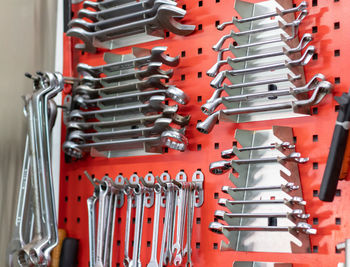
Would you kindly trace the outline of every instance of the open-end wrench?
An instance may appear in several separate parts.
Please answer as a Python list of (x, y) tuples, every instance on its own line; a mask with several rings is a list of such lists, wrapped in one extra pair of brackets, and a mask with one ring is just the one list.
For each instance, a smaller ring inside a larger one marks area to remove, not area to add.
[(294, 149), (296, 145), (292, 145), (288, 142), (283, 142), (281, 143), (273, 143), (269, 145), (252, 147), (246, 147), (238, 148), (235, 146), (233, 146), (233, 148), (225, 150), (221, 152), (221, 157), (224, 159), (230, 159), (236, 156), (237, 152), (252, 151), (257, 150), (276, 149), (281, 151), (289, 149)]
[(325, 80), (325, 76), (321, 74), (317, 74), (305, 85), (301, 87), (285, 89), (278, 90), (274, 91), (270, 91), (260, 92), (249, 94), (245, 94), (233, 96), (223, 97), (215, 99), (214, 101), (208, 102), (201, 106), (201, 109), (204, 114), (209, 115), (213, 113), (218, 106), (225, 102), (233, 103), (236, 102), (247, 101), (264, 98), (274, 99), (280, 96), (284, 96), (291, 95), (297, 98), (298, 95), (309, 92), (315, 89), (319, 83)]
[(210, 163), (209, 169), (212, 174), (214, 174), (219, 175), (225, 173), (231, 169), (234, 171), (234, 164), (239, 164), (237, 165), (246, 164), (252, 164), (273, 163), (271, 162), (282, 163), (288, 161), (292, 161), (298, 163), (304, 163), (308, 162), (309, 158), (302, 158), (300, 153), (294, 152), (293, 152), (288, 155), (270, 157), (251, 159), (239, 159), (228, 161), (224, 160)]
[(287, 56), (292, 55), (290, 54), (301, 52), (313, 39), (312, 34), (308, 33), (304, 34), (299, 43), (299, 45), (294, 48), (290, 48), (288, 49), (283, 47), (283, 49), (279, 51), (275, 52), (271, 52), (263, 54), (257, 54), (246, 56), (233, 58), (229, 57), (227, 59), (223, 60), (219, 60), (208, 70), (206, 74), (211, 77), (215, 77), (217, 74), (220, 67), (226, 64), (230, 64), (231, 65), (235, 63), (260, 59), (286, 55)]
[[(86, 20), (79, 18), (71, 20), (68, 25), (70, 28), (75, 27), (79, 27), (90, 32), (94, 32), (99, 30), (122, 25), (128, 23), (144, 19), (145, 17), (149, 17), (154, 16), (157, 12), (158, 8), (163, 5), (171, 5), (176, 6), (177, 4), (176, 2), (169, 0), (156, 0), (153, 6), (149, 8), (144, 7), (140, 10), (135, 12), (128, 12), (122, 15), (118, 15), (114, 14), (112, 17), (108, 16), (112, 13), (119, 13), (124, 8), (120, 7), (115, 9), (110, 9), (101, 11), (93, 12), (90, 11), (87, 13), (83, 10), (84, 13), (93, 19), (98, 18), (99, 20), (95, 22), (87, 22)], [(107, 10), (109, 14), (103, 19), (100, 14), (102, 13), (106, 13)], [(81, 9), (79, 14), (82, 14)], [(110, 12), (112, 10), (115, 12)]]
[(156, 182), (154, 189), (156, 197), (155, 198), (154, 216), (153, 221), (153, 229), (152, 244), (152, 248), (151, 257), (149, 262), (146, 267), (158, 267), (157, 255), (158, 241), (159, 221), (160, 212), (161, 196), (161, 186), (157, 183)]
[(131, 218), (132, 204), (134, 196), (134, 190), (127, 190), (123, 193), (127, 195), (127, 209), (126, 214), (125, 233), (125, 237), (124, 256), (123, 265), (126, 267), (130, 266), (129, 248), (130, 244), (130, 236)]
[[(163, 264), (167, 265), (171, 263), (172, 261), (172, 250), (173, 240), (175, 221), (176, 200), (177, 198), (177, 186), (175, 186), (171, 188), (170, 197), (170, 205), (169, 210), (170, 208), (169, 215), (169, 220), (167, 230), (166, 248), (165, 249)], [(169, 199), (165, 200), (168, 201), (168, 200)]]
[(129, 129), (124, 129), (113, 131), (89, 132), (85, 133), (79, 130), (71, 132), (68, 136), (66, 140), (68, 140), (76, 143), (83, 144), (88, 141), (97, 140), (95, 139), (102, 140), (115, 139), (124, 137), (151, 136), (155, 134), (160, 134), (166, 130), (171, 130), (170, 124), (172, 120), (168, 118), (161, 118), (157, 119), (151, 127), (142, 126), (138, 128), (134, 129), (133, 128)]
[(264, 200), (260, 199), (256, 200), (230, 200), (223, 198), (218, 199), (218, 204), (221, 206), (237, 205), (262, 204), (284, 204), (290, 206), (297, 205), (304, 206), (306, 205), (306, 201), (305, 201), (300, 197), (293, 197), (289, 199), (284, 199)]
[(147, 26), (151, 26), (160, 27), (170, 31), (175, 34), (182, 35), (187, 35), (192, 33), (195, 29), (195, 25), (185, 25), (178, 22), (173, 18), (182, 18), (186, 13), (186, 11), (180, 8), (174, 6), (168, 5), (163, 5), (158, 8), (157, 13), (154, 17), (148, 18), (134, 22), (124, 24), (124, 25), (117, 26), (95, 32), (88, 32), (80, 28), (73, 28), (67, 31), (67, 36), (73, 36), (79, 38), (85, 43), (76, 45), (76, 48), (85, 50), (91, 53), (95, 53), (96, 49), (94, 46), (94, 38), (104, 41), (115, 39), (124, 34), (124, 35), (129, 33), (138, 28)]
[(314, 229), (308, 224), (304, 222), (300, 222), (298, 223), (294, 226), (240, 226), (224, 225), (220, 223), (216, 222), (212, 222), (209, 227), (209, 228), (212, 232), (222, 234), (226, 231), (261, 231), (282, 232), (300, 233), (309, 234), (316, 234), (316, 229)]
[(197, 123), (197, 130), (203, 133), (208, 134), (213, 128), (220, 117), (226, 117), (224, 116), (243, 114), (257, 112), (261, 112), (278, 110), (289, 109), (293, 109), (294, 112), (298, 112), (300, 107), (309, 107), (319, 104), (325, 96), (332, 91), (333, 85), (326, 81), (321, 81), (317, 86), (312, 95), (309, 99), (278, 103), (278, 104), (263, 105), (259, 105), (250, 107), (237, 108), (221, 110), (215, 112), (210, 115), (202, 122)]
[[(221, 95), (224, 90), (228, 91), (250, 87), (262, 85), (268, 85), (272, 84), (277, 85), (275, 84), (286, 82), (290, 82), (294, 84), (297, 81), (301, 79), (301, 75), (298, 75), (293, 77), (289, 75), (288, 74), (286, 78), (279, 78), (257, 81), (242, 83), (231, 85), (224, 84), (223, 87), (215, 88), (213, 95), (207, 100), (207, 104), (208, 103), (215, 101), (218, 97), (219, 99)], [(268, 89), (268, 87), (265, 88)]]
[(291, 69), (294, 67), (300, 66), (304, 66), (309, 63), (309, 62), (312, 58), (315, 52), (316, 48), (313, 46), (309, 46), (305, 51), (301, 57), (299, 59), (293, 60), (290, 59), (284, 62), (280, 63), (278, 63), (262, 66), (250, 68), (241, 69), (233, 70), (226, 70), (219, 72), (217, 76), (211, 81), (210, 85), (215, 88), (220, 88), (222, 83), (226, 77), (227, 74), (233, 76), (250, 74), (263, 72), (286, 68)]
[(144, 103), (138, 103), (124, 107), (120, 107), (105, 109), (87, 111), (77, 110), (72, 110), (69, 115), (69, 120), (72, 121), (83, 121), (81, 120), (96, 118), (96, 115), (101, 116), (105, 118), (126, 115), (130, 115), (131, 112), (136, 111), (145, 114), (156, 111), (160, 111), (164, 110), (167, 106), (162, 102), (166, 100), (165, 96), (160, 95), (158, 96), (152, 96), (148, 102)]
[(88, 96), (76, 95), (73, 99), (74, 103), (81, 107), (86, 109), (89, 107), (93, 107), (99, 104), (106, 106), (115, 105), (123, 103), (134, 102), (143, 102), (147, 101), (154, 95), (164, 95), (165, 97), (173, 100), (180, 104), (184, 105), (188, 103), (189, 99), (187, 95), (180, 89), (174, 86), (170, 86), (166, 89), (152, 90), (140, 92), (133, 92), (125, 94), (120, 94), (116, 96), (103, 97), (99, 98), (92, 98), (92, 99)]
[(163, 65), (162, 64), (161, 62), (150, 62), (146, 67), (146, 68), (139, 70), (134, 70), (131, 72), (120, 74), (108, 76), (101, 78), (97, 78), (90, 76), (83, 76), (81, 80), (81, 83), (91, 85), (96, 87), (101, 86), (109, 85), (112, 83), (134, 79), (138, 79), (141, 80), (152, 75), (164, 75), (170, 77), (172, 77), (173, 73), (173, 69), (165, 71), (159, 68)]
[[(291, 36), (295, 36), (298, 34), (298, 30), (300, 25), (302, 21), (307, 15), (308, 14), (307, 10), (302, 10), (297, 19), (292, 22), (288, 23), (283, 23), (279, 20), (278, 25), (264, 28), (254, 29), (242, 32), (234, 32), (232, 29), (229, 34), (222, 36), (220, 40), (212, 47), (214, 51), (219, 51), (226, 40), (231, 38), (238, 42), (239, 41), (239, 37), (268, 31), (278, 30), (282, 30), (282, 31), (291, 33), (290, 37)], [(272, 40), (268, 41), (271, 42)]]
[(272, 218), (270, 217), (277, 218), (287, 218), (293, 221), (297, 219), (305, 220), (309, 218), (311, 216), (308, 214), (304, 214), (303, 210), (299, 209), (296, 209), (289, 212), (285, 212), (265, 213), (229, 213), (225, 211), (220, 210), (216, 210), (214, 214), (214, 217), (218, 219), (225, 220), (228, 218)]
[(85, 9), (90, 8), (94, 10), (99, 11), (105, 9), (111, 8), (117, 6), (126, 4), (129, 5), (133, 5), (136, 3), (140, 5), (141, 3), (141, 5), (145, 3), (152, 3), (156, 0), (149, 0), (136, 2), (128, 0), (107, 0), (103, 1), (96, 2), (90, 1), (84, 1), (83, 4), (83, 8)]
[(164, 54), (168, 48), (165, 46), (156, 46), (151, 49), (149, 55), (141, 57), (137, 57), (126, 61), (116, 62), (98, 66), (91, 66), (80, 62), (77, 66), (77, 72), (83, 75), (86, 73), (90, 74), (92, 76), (97, 77), (106, 71), (109, 72), (113, 72), (118, 71), (135, 68), (139, 68), (152, 62), (157, 62), (161, 63), (165, 65), (174, 67), (179, 64), (179, 56), (175, 57), (171, 57)]
[(230, 192), (255, 191), (275, 190), (281, 190), (287, 192), (298, 190), (300, 187), (296, 185), (293, 183), (285, 183), (287, 184), (276, 185), (266, 186), (248, 187), (234, 188), (227, 186), (223, 186), (221, 190), (222, 190), (223, 193), (225, 193), (229, 194)]
[(297, 7), (295, 7), (288, 9), (282, 10), (278, 8), (276, 8), (276, 10), (277, 11), (264, 14), (251, 17), (238, 19), (237, 17), (233, 17), (231, 21), (229, 22), (225, 22), (217, 26), (218, 31), (219, 30), (223, 30), (226, 26), (231, 25), (237, 25), (235, 24), (250, 22), (258, 20), (270, 18), (278, 16), (282, 17), (288, 14), (299, 12), (306, 9), (308, 7), (308, 3), (306, 1), (302, 1)]
[(163, 75), (152, 75), (140, 81), (133, 81), (129, 83), (119, 85), (115, 85), (101, 88), (97, 88), (86, 85), (79, 85), (73, 89), (73, 95), (89, 95), (90, 97), (107, 96), (105, 95), (117, 94), (125, 92), (138, 91), (143, 91), (152, 88), (165, 89), (169, 87), (160, 80), (164, 80), (169, 78), (169, 76)]
[(183, 255), (187, 254), (187, 258), (186, 267), (188, 267), (192, 266), (192, 262), (191, 258), (192, 252), (192, 243), (193, 223), (194, 217), (195, 197), (195, 193), (194, 188), (195, 190), (195, 185), (191, 183), (189, 188), (188, 193), (187, 214), (187, 241)]
[(95, 212), (96, 202), (98, 199), (98, 192), (100, 191), (94, 190), (93, 196), (89, 197), (87, 200), (88, 211), (89, 229), (89, 251), (90, 267), (95, 267), (96, 249), (96, 232), (95, 234), (96, 228), (96, 217)]
[(75, 122), (71, 121), (66, 124), (67, 131), (79, 130), (83, 131), (90, 130), (94, 128), (101, 129), (113, 128), (123, 126), (146, 125), (152, 125), (157, 119), (162, 118), (171, 118), (172, 122), (182, 127), (188, 125), (191, 116), (184, 117), (176, 113), (178, 107), (170, 106), (171, 109), (166, 109), (161, 113), (153, 115), (147, 115), (147, 116), (140, 114), (134, 117), (108, 121), (94, 122)]

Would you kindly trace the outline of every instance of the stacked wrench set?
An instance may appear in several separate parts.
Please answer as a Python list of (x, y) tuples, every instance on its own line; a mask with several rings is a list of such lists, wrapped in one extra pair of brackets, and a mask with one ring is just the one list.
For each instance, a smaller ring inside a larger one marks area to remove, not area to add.
[[(124, 257), (123, 265), (133, 267), (147, 265), (141, 262), (141, 249), (144, 215), (144, 208), (151, 208), (154, 204), (152, 251), (147, 267), (153, 267), (173, 264), (177, 266), (183, 262), (183, 258), (187, 255), (187, 266), (191, 265), (191, 239), (193, 227), (194, 209), (203, 205), (203, 186), (204, 176), (202, 172), (198, 170), (193, 174), (191, 182), (187, 181), (187, 177), (183, 170), (179, 172), (173, 181), (165, 171), (160, 177), (154, 177), (152, 173), (148, 173), (144, 178), (134, 174), (128, 179), (119, 174), (115, 180), (105, 175), (101, 180), (93, 179), (86, 171), (85, 174), (92, 183), (95, 189), (93, 195), (87, 200), (89, 217), (89, 236), (90, 266), (112, 266), (113, 250), (113, 240), (115, 228), (115, 215), (124, 204), (124, 196), (126, 196), (127, 205), (125, 231)], [(160, 208), (165, 207), (165, 215), (163, 227), (160, 227)], [(132, 231), (131, 216), (133, 208), (136, 210), (134, 231)], [(96, 224), (96, 201), (99, 201), (98, 212), (98, 220)], [(158, 232), (162, 233), (160, 246), (158, 246)], [(131, 244), (133, 249), (129, 252)], [(133, 232), (133, 241), (131, 241)]]
[[(327, 82), (322, 74), (315, 75), (309, 82), (305, 83), (303, 68), (312, 58), (315, 52), (315, 47), (309, 44), (314, 37), (306, 32), (298, 42), (298, 28), (302, 21), (307, 15), (307, 2), (303, 1), (296, 7), (286, 4), (290, 1), (272, 0), (265, 1), (254, 4), (241, 0), (235, 0), (235, 8), (241, 18), (233, 17), (232, 21), (221, 24), (217, 28), (222, 31), (229, 25), (234, 25), (236, 30), (231, 30), (229, 34), (224, 35), (213, 48), (218, 54), (217, 62), (206, 74), (211, 77), (215, 77), (210, 84), (215, 90), (214, 94), (201, 108), (202, 112), (208, 116), (204, 121), (197, 124), (197, 130), (203, 133), (209, 133), (219, 120), (241, 122), (293, 117), (310, 114), (310, 107), (319, 104), (326, 95), (331, 92), (333, 87), (331, 83)], [(225, 40), (232, 40), (228, 48), (224, 48)], [(229, 95), (221, 97), (223, 90)], [(227, 109), (218, 108), (222, 103)], [(229, 85), (223, 82), (226, 80), (231, 81)], [(224, 54), (232, 53), (225, 58)], [(221, 70), (225, 65), (226, 69)]]
[[(171, 78), (173, 73), (172, 69), (165, 70), (160, 67), (164, 65), (174, 67), (179, 64), (179, 58), (165, 55), (167, 47), (155, 47), (151, 50), (147, 49), (133, 48), (133, 54), (121, 55), (107, 53), (103, 56), (107, 64), (99, 66), (91, 66), (80, 62), (76, 68), (80, 75), (79, 84), (73, 88), (72, 95), (68, 95), (70, 106), (66, 115), (67, 139), (63, 146), (65, 153), (70, 156), (77, 158), (82, 158), (85, 152), (90, 152), (94, 156), (110, 157), (144, 155), (148, 153), (162, 153), (165, 146), (180, 151), (185, 151), (187, 144), (184, 127), (188, 124), (190, 117), (177, 114), (179, 104), (184, 106), (188, 101), (188, 96), (180, 89), (173, 85), (165, 84), (165, 80)], [(177, 103), (173, 105), (166, 104), (170, 100)]]
[[(301, 157), (300, 153), (294, 151), (295, 146), (289, 141), (282, 141), (273, 137), (273, 133), (283, 133), (282, 137), (290, 135), (291, 129), (286, 127), (274, 127), (273, 131), (260, 131), (256, 132), (237, 130), (236, 139), (243, 147), (234, 146), (227, 150), (222, 151), (221, 155), (224, 160), (211, 163), (209, 168), (211, 173), (218, 175), (230, 171), (238, 173), (238, 177), (231, 174), (230, 179), (236, 187), (223, 186), (221, 191), (229, 197), (218, 199), (218, 204), (226, 209), (215, 210), (215, 221), (208, 226), (211, 231), (225, 235), (229, 240), (229, 244), (222, 243), (221, 249), (227, 249), (257, 251), (265, 250), (279, 252), (307, 252), (310, 244), (307, 235), (317, 233), (306, 221), (311, 215), (305, 213), (306, 202), (303, 200), (298, 175), (298, 164), (306, 163), (309, 159)], [(293, 249), (290, 241), (298, 243), (299, 250)], [(223, 225), (218, 220), (226, 221)], [(275, 237), (272, 232), (278, 232)], [(287, 176), (287, 172), (292, 173)]]
[(51, 260), (50, 253), (53, 248), (57, 245), (58, 239), (57, 220), (52, 178), (51, 163), (51, 147), (50, 143), (51, 130), (55, 122), (57, 111), (57, 107), (52, 98), (63, 90), (63, 76), (58, 73), (42, 73), (38, 72), (35, 76), (28, 74), (25, 75), (34, 80), (34, 93), (24, 96), (25, 104), (24, 113), (28, 119), (28, 131), (25, 148), (21, 180), (19, 192), (14, 231), (9, 246), (9, 265), (12, 266), (17, 261), (20, 266), (48, 266)]
[(184, 9), (177, 7), (177, 2), (170, 0), (144, 0), (140, 1), (116, 0), (107, 0), (97, 2), (87, 1), (83, 3), (83, 8), (77, 14), (78, 18), (71, 20), (69, 24), (70, 29), (67, 31), (67, 35), (79, 38), (84, 43), (75, 45), (76, 48), (92, 53), (96, 53), (96, 47), (111, 49), (143, 43), (164, 38), (164, 29), (178, 35), (190, 35), (194, 30), (196, 26), (182, 24), (177, 21), (185, 16), (186, 12)]

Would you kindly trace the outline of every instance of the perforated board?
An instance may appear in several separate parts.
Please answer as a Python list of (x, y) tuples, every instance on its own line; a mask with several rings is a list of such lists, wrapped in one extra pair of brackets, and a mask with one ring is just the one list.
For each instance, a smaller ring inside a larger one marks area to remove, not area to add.
[[(79, 266), (88, 266), (88, 221), (86, 199), (92, 194), (93, 188), (83, 174), (84, 169), (99, 178), (108, 173), (112, 178), (121, 173), (128, 178), (134, 171), (143, 176), (151, 170), (155, 176), (166, 170), (174, 177), (182, 168), (190, 177), (196, 169), (201, 169), (205, 175), (205, 199), (203, 208), (195, 209), (195, 220), (193, 236), (193, 266), (232, 266), (234, 261), (266, 261), (294, 263), (293, 266), (337, 266), (338, 262), (344, 262), (344, 254), (336, 254), (335, 245), (350, 236), (349, 217), (350, 212), (349, 197), (350, 182), (343, 181), (339, 183), (338, 195), (332, 203), (322, 203), (317, 196), (326, 162), (336, 116), (336, 103), (330, 94), (318, 107), (313, 109), (313, 115), (309, 117), (237, 124), (220, 122), (209, 135), (200, 134), (195, 128), (197, 120), (203, 120), (206, 116), (201, 113), (200, 107), (212, 94), (213, 90), (209, 85), (211, 79), (204, 74), (216, 61), (217, 54), (211, 48), (224, 33), (215, 29), (215, 23), (230, 20), (235, 13), (233, 9), (233, 0), (178, 0), (178, 6), (185, 6), (188, 12), (183, 22), (197, 25), (197, 31), (190, 36), (182, 37), (171, 34), (165, 40), (139, 45), (147, 49), (157, 45), (168, 45), (170, 56), (181, 55), (181, 63), (175, 70), (171, 83), (184, 90), (191, 98), (191, 102), (185, 107), (180, 108), (183, 114), (189, 113), (193, 116), (187, 132), (190, 144), (187, 152), (170, 151), (162, 155), (108, 159), (96, 158), (65, 164), (62, 152), (61, 177), (60, 186), (59, 227), (67, 230), (69, 236), (80, 239)], [(311, 237), (313, 252), (309, 254), (222, 252), (219, 249), (220, 240), (225, 237), (210, 232), (207, 227), (213, 220), (214, 211), (218, 209), (217, 198), (224, 196), (220, 191), (221, 186), (230, 184), (227, 175), (217, 176), (209, 174), (208, 167), (210, 162), (220, 159), (220, 151), (229, 148), (232, 144), (235, 129), (245, 129), (250, 130), (269, 129), (274, 125), (293, 126), (297, 151), (311, 158), (307, 164), (299, 166), (304, 198), (307, 202), (306, 211), (312, 215), (309, 221), (318, 231), (317, 235)], [(329, 81), (335, 83), (334, 96), (347, 91), (350, 83), (349, 62), (350, 28), (348, 27), (350, 10), (350, 3), (345, 0), (308, 0), (310, 15), (303, 21), (299, 35), (313, 31), (315, 39), (313, 43), (317, 49), (317, 56), (305, 67), (306, 81), (318, 72), (323, 73)], [(82, 62), (93, 65), (103, 64), (102, 51), (95, 55), (83, 54), (74, 49), (70, 37), (64, 37), (64, 76), (73, 75), (76, 64)], [(124, 240), (125, 206), (117, 211), (113, 266), (122, 266)], [(152, 225), (153, 209), (145, 209), (145, 219), (141, 253), (143, 265), (147, 264), (151, 253)], [(131, 53), (130, 47), (112, 51), (116, 53)], [(65, 130), (63, 126), (62, 143), (65, 137)], [(72, 8), (76, 12), (79, 8), (78, 4)], [(302, 1), (298, 0), (294, 4), (298, 4)]]

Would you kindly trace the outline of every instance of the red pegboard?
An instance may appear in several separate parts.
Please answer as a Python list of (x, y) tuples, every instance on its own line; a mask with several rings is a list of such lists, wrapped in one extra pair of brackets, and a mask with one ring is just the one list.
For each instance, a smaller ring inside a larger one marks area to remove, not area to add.
[[(143, 44), (138, 47), (151, 48), (158, 45), (168, 46), (170, 56), (181, 55), (180, 65), (176, 68), (171, 83), (185, 91), (191, 98), (191, 102), (180, 110), (182, 114), (191, 114), (192, 118), (187, 133), (189, 140), (189, 149), (185, 152), (170, 151), (162, 155), (107, 159), (99, 158), (91, 158), (67, 164), (61, 154), (61, 173), (59, 207), (59, 227), (67, 230), (68, 236), (80, 239), (79, 266), (88, 266), (88, 221), (86, 199), (93, 193), (93, 187), (83, 174), (84, 169), (99, 178), (108, 173), (112, 178), (121, 173), (128, 178), (135, 172), (143, 176), (151, 170), (155, 176), (167, 170), (173, 178), (182, 168), (190, 178), (195, 170), (201, 169), (205, 175), (204, 194), (205, 199), (203, 207), (195, 210), (195, 221), (193, 235), (193, 266), (232, 266), (234, 261), (257, 261), (290, 262), (295, 266), (337, 266), (337, 262), (344, 262), (344, 254), (336, 254), (335, 245), (350, 237), (349, 217), (350, 207), (350, 196), (346, 193), (350, 188), (350, 182), (342, 181), (338, 184), (339, 194), (332, 203), (321, 202), (317, 196), (326, 162), (336, 116), (336, 103), (331, 95), (327, 96), (319, 106), (313, 109), (313, 115), (309, 117), (237, 124), (220, 122), (209, 135), (200, 134), (195, 128), (197, 120), (203, 120), (206, 116), (201, 113), (200, 107), (212, 94), (213, 90), (209, 85), (212, 78), (207, 77), (205, 73), (216, 61), (217, 54), (211, 48), (228, 29), (223, 32), (216, 30), (215, 23), (229, 21), (235, 13), (233, 0), (178, 0), (178, 6), (186, 8), (187, 14), (183, 20), (184, 23), (197, 25), (197, 30), (192, 35), (185, 37), (177, 36), (172, 34), (164, 40)], [(304, 198), (307, 202), (307, 212), (312, 215), (307, 223), (319, 222), (314, 226), (318, 231), (317, 235), (311, 237), (313, 253), (306, 254), (236, 252), (222, 252), (218, 249), (222, 236), (209, 231), (208, 226), (214, 219), (213, 215), (218, 206), (213, 194), (218, 193), (219, 197), (224, 196), (221, 192), (221, 186), (231, 184), (226, 175), (218, 176), (211, 175), (208, 170), (210, 162), (220, 159), (220, 150), (231, 148), (235, 129), (257, 130), (262, 129), (270, 129), (274, 124), (293, 127), (296, 140), (296, 150), (311, 159), (307, 164), (299, 166)], [(350, 2), (345, 0), (309, 0), (309, 14), (302, 23), (299, 35), (309, 32), (314, 34), (313, 44), (317, 49), (317, 56), (305, 67), (306, 81), (318, 72), (323, 73), (329, 81), (335, 83), (334, 95), (340, 95), (348, 90), (350, 80), (348, 59), (350, 58), (350, 28), (347, 24), (350, 11)], [(103, 64), (103, 50), (94, 55), (77, 51), (73, 47), (71, 38), (64, 36), (64, 75), (69, 76), (75, 73), (74, 67), (79, 62), (95, 65)], [(122, 266), (124, 244), (125, 206), (117, 212), (115, 240), (113, 254), (113, 266)], [(141, 253), (143, 265), (148, 263), (152, 248), (146, 244), (152, 240), (152, 224), (145, 219)], [(116, 53), (131, 53), (131, 47), (112, 51)], [(153, 218), (153, 209), (145, 209), (145, 218)], [(65, 138), (65, 130), (63, 126), (62, 143)], [(74, 6), (73, 11), (77, 11), (81, 6)], [(299, 4), (302, 0), (296, 0), (294, 4)]]

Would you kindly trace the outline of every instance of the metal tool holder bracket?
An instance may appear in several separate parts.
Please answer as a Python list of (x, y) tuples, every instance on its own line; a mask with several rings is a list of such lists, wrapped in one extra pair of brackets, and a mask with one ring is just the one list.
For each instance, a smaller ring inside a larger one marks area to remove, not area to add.
[[(187, 9), (186, 23), (197, 25), (196, 31), (191, 35), (183, 37), (168, 33), (163, 40), (137, 46), (150, 49), (154, 46), (161, 45), (168, 46), (169, 55), (181, 55), (180, 65), (176, 67), (172, 82), (187, 93), (192, 101), (182, 110), (193, 117), (187, 131), (190, 143), (186, 152), (172, 151), (159, 155), (106, 159), (90, 157), (81, 161), (65, 163), (63, 151), (61, 155), (61, 172), (59, 206), (59, 227), (67, 230), (68, 236), (80, 239), (79, 266), (88, 267), (88, 216), (86, 202), (94, 188), (84, 175), (84, 169), (99, 178), (107, 174), (115, 178), (119, 173), (128, 178), (134, 171), (141, 176), (151, 171), (155, 176), (167, 171), (173, 179), (181, 169), (189, 175), (200, 169), (205, 176), (204, 187), (204, 202), (201, 208), (196, 208), (194, 212), (194, 228), (192, 240), (192, 258), (194, 266), (233, 266), (233, 261), (292, 263), (294, 267), (314, 266), (323, 267), (335, 266), (339, 263), (345, 261), (344, 254), (336, 250), (336, 245), (350, 236), (349, 220), (350, 182), (340, 181), (334, 203), (322, 203), (317, 196), (326, 162), (337, 112), (337, 104), (331, 95), (326, 96), (321, 105), (311, 110), (312, 116), (297, 118), (241, 123), (240, 124), (220, 122), (209, 135), (200, 134), (195, 128), (198, 120), (203, 120), (207, 117), (201, 113), (200, 106), (212, 95), (213, 91), (209, 84), (212, 78), (205, 76), (206, 71), (216, 62), (217, 54), (211, 48), (224, 33), (216, 29), (216, 25), (231, 20), (233, 16), (238, 16), (234, 9), (234, 0), (179, 0), (178, 5)], [(274, 124), (293, 128), (296, 150), (310, 158), (309, 162), (299, 167), (300, 176), (303, 192), (303, 199), (307, 201), (306, 212), (312, 215), (307, 222), (317, 229), (317, 235), (310, 236), (311, 253), (294, 254), (290, 253), (220, 251), (220, 243), (223, 237), (209, 231), (208, 227), (217, 208), (217, 199), (224, 196), (220, 188), (230, 182), (227, 178), (215, 176), (209, 173), (208, 166), (219, 155), (221, 150), (231, 147), (236, 129), (249, 130), (253, 131), (270, 129)], [(340, 95), (348, 90), (350, 83), (349, 67), (350, 23), (349, 18), (350, 2), (342, 0), (307, 0), (309, 14), (302, 23), (299, 30), (299, 38), (305, 33), (313, 33), (314, 39), (312, 44), (316, 47), (317, 53), (305, 68), (306, 82), (317, 73), (323, 73), (335, 86), (333, 95)], [(94, 65), (104, 64), (102, 49), (98, 49), (98, 54), (91, 54), (74, 49), (75, 40), (64, 35), (64, 76), (77, 76), (75, 67), (78, 62)], [(145, 209), (144, 235), (142, 239), (141, 258), (143, 262), (148, 262), (151, 251), (153, 208)], [(123, 227), (115, 227), (122, 230), (115, 233), (113, 266), (122, 267), (124, 235)], [(118, 214), (125, 214), (126, 204), (117, 213), (116, 224), (124, 224), (126, 219)], [(131, 47), (110, 51), (115, 54), (131, 54)], [(73, 16), (82, 7), (81, 3), (72, 6)], [(65, 139), (65, 125), (62, 129), (62, 144)], [(295, 5), (300, 4), (301, 0), (294, 0)], [(160, 212), (161, 221), (165, 212)]]

